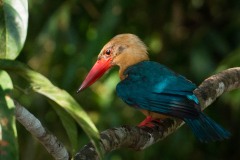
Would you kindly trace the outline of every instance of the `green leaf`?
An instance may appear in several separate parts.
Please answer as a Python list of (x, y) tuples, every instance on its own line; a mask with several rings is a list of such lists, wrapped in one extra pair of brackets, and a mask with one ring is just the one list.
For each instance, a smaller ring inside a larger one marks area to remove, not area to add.
[(58, 107), (58, 105), (52, 101), (50, 101), (51, 104), (58, 115), (59, 116), (62, 123), (66, 131), (69, 138), (70, 142), (72, 146), (71, 148), (72, 150), (72, 154), (75, 153), (75, 152), (78, 148), (77, 149), (78, 145), (78, 140), (77, 142), (78, 137), (78, 133), (76, 124), (72, 117), (68, 114), (66, 114), (65, 110), (61, 109), (63, 108)]
[(27, 33), (28, 17), (28, 1), (26, 0), (0, 0), (0, 59), (15, 59), (18, 55), (23, 47), (26, 37)]
[(7, 60), (1, 60), (0, 58), (0, 69), (3, 69), (9, 71), (13, 71), (14, 73), (19, 75), (25, 79), (29, 82), (33, 90), (47, 97), (51, 100), (53, 101), (61, 107), (71, 115), (82, 128), (85, 132), (90, 138), (95, 146), (98, 152), (99, 153), (100, 153), (99, 148), (99, 133), (97, 129), (89, 117), (86, 113), (81, 107), (74, 99), (69, 93), (64, 90), (58, 88), (52, 84), (49, 80), (39, 73), (36, 72), (30, 69), (25, 65), (17, 61)]
[(0, 158), (1, 160), (6, 159), (6, 160), (11, 159), (18, 159), (18, 148), (17, 137), (16, 126), (14, 116), (14, 104), (12, 100), (9, 96), (10, 91), (14, 88), (13, 87), (12, 82), (8, 74), (4, 71), (0, 71)]

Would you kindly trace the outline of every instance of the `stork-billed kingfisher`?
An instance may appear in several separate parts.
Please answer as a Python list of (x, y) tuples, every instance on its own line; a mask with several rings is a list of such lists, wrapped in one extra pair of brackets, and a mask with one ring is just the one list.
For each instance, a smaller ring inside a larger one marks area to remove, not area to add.
[(116, 86), (117, 95), (126, 103), (131, 106), (140, 110), (147, 118), (138, 126), (148, 126), (150, 121), (173, 117), (182, 119), (192, 130), (197, 138), (202, 142), (207, 142), (227, 139), (230, 135), (230, 133), (215, 122), (201, 111), (199, 101), (192, 91), (196, 88), (196, 85), (182, 76), (174, 72), (165, 66), (149, 60), (147, 49), (145, 45), (136, 35), (130, 34), (121, 34), (112, 38), (103, 48), (98, 56), (97, 61), (90, 71), (80, 87), (78, 91), (79, 92), (93, 84), (96, 81), (108, 70), (115, 65), (119, 66), (119, 75), (121, 82)]

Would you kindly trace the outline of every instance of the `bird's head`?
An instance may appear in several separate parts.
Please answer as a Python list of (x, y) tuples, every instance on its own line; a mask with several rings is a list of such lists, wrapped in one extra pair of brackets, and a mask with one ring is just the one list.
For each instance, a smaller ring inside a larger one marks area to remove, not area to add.
[(97, 61), (92, 68), (83, 82), (78, 91), (79, 92), (93, 84), (96, 81), (108, 70), (112, 67), (116, 65), (120, 67), (119, 74), (120, 78), (123, 79), (125, 78), (123, 72), (130, 66), (149, 59), (147, 53), (147, 49), (145, 45), (136, 35), (132, 34), (119, 34), (111, 39), (102, 49), (99, 54), (98, 57)]

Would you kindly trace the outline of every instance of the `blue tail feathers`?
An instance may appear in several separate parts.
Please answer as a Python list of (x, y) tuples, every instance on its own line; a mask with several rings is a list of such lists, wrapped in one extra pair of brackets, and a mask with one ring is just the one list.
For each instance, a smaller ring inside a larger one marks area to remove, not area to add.
[(229, 138), (231, 134), (226, 130), (219, 125), (209, 117), (203, 113), (201, 112), (199, 117), (196, 119), (184, 119), (184, 120), (192, 130), (197, 138), (202, 142), (220, 141), (225, 139)]

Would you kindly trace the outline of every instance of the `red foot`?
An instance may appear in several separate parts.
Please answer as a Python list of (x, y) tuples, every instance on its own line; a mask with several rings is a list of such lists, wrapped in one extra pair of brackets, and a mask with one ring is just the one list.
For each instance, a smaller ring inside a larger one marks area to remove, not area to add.
[(151, 127), (151, 128), (157, 125), (156, 124), (156, 123), (160, 123), (161, 120), (159, 119), (154, 119), (150, 116), (148, 116), (137, 126), (140, 127)]
[(140, 127), (147, 126), (145, 125), (152, 121), (152, 117), (150, 116), (148, 116), (137, 126)]

